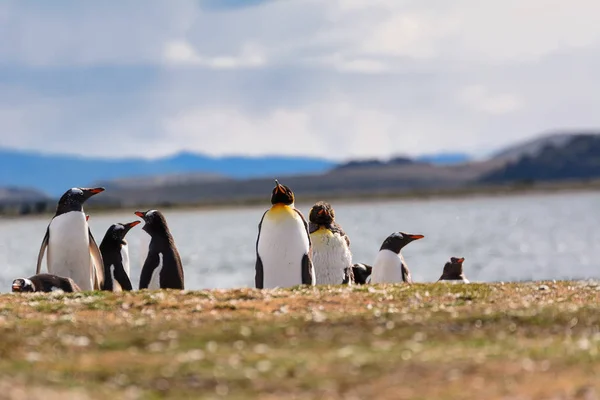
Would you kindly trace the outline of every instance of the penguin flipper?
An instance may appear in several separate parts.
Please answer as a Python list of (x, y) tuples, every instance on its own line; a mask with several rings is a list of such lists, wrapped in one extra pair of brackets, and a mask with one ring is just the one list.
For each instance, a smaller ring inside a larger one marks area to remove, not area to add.
[(255, 276), (255, 287), (258, 289), (264, 289), (264, 273), (262, 261), (258, 252), (258, 247), (262, 225), (265, 216), (268, 211), (265, 211), (258, 225), (258, 234), (256, 244), (256, 253)]
[(41, 266), (45, 252), (46, 248), (48, 247), (49, 237), (49, 228), (48, 226), (43, 240), (39, 251), (37, 262), (36, 271), (36, 275), (41, 273)]
[(130, 291), (133, 289), (131, 281), (124, 268), (122, 264), (120, 263), (113, 266), (114, 276), (115, 279), (120, 286), (123, 291)]
[(407, 266), (406, 266), (403, 262), (401, 266), (402, 272), (402, 278), (404, 282), (409, 283), (413, 283), (412, 280), (411, 274)]
[(148, 288), (153, 275), (154, 270), (158, 267), (160, 260), (158, 253), (154, 252), (149, 252), (142, 268), (139, 285), (140, 290)]
[(91, 232), (91, 228), (88, 228), (89, 242), (89, 248), (92, 262), (91, 271), (93, 278), (93, 290), (101, 290), (104, 284), (105, 279), (104, 272), (104, 265), (102, 256), (98, 246)]

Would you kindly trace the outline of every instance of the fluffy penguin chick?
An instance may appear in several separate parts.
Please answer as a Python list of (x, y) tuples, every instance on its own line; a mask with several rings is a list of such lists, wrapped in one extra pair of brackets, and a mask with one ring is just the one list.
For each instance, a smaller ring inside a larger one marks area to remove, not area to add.
[(382, 245), (373, 265), (373, 271), (371, 277), (371, 283), (390, 283), (403, 282), (412, 283), (411, 274), (401, 253), (401, 251), (407, 244), (425, 237), (422, 235), (409, 234), (401, 232), (395, 232), (386, 238)]
[(308, 228), (308, 223), (300, 211), (294, 207), (295, 198), (291, 189), (275, 180), (276, 187), (272, 190), (271, 200), (272, 207), (264, 213), (258, 227), (258, 235), (256, 245), (255, 284), (258, 289), (281, 287), (281, 288), (299, 285), (315, 285), (315, 273), (311, 258), (311, 240)]
[(65, 292), (77, 292), (81, 291), (78, 285), (70, 278), (65, 278), (50, 274), (38, 274), (28, 278), (19, 278), (14, 280), (12, 284), (12, 292), (51, 292), (61, 290)]
[(442, 275), (438, 281), (449, 281), (456, 282), (469, 283), (463, 271), (463, 265), (465, 258), (461, 258), (451, 257), (450, 261), (445, 264)]
[(335, 215), (333, 207), (329, 203), (321, 201), (316, 203), (311, 209), (309, 213), (309, 228), (312, 245), (312, 259), (316, 275), (316, 284), (331, 285), (337, 285), (343, 277), (346, 269), (352, 266), (352, 255), (349, 247), (350, 241), (347, 235), (345, 234), (340, 225), (335, 222)]

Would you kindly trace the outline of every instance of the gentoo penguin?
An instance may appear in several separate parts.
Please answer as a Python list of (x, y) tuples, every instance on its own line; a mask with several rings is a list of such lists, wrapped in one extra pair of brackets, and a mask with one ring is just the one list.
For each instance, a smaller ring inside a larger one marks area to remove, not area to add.
[(445, 264), (442, 275), (438, 281), (449, 281), (456, 282), (469, 283), (463, 271), (463, 265), (465, 258), (461, 258), (451, 257), (450, 261)]
[(119, 223), (111, 225), (108, 229), (99, 247), (101, 252), (104, 264), (104, 274), (105, 278), (102, 290), (111, 291), (115, 290), (118, 291), (122, 290), (129, 291), (133, 290), (130, 278), (130, 269), (128, 244), (125, 238), (126, 234), (134, 227), (141, 223), (140, 221), (136, 221), (124, 224)]
[(295, 200), (293, 192), (286, 186), (275, 180), (276, 185), (273, 189), (271, 199), (272, 207), (264, 213), (258, 227), (258, 235), (256, 244), (255, 285), (258, 289), (281, 287), (289, 287), (299, 285), (315, 285), (315, 273), (311, 258), (311, 241), (307, 222), (301, 212), (294, 207)]
[(312, 246), (311, 258), (313, 263), (316, 275), (316, 284), (321, 285), (338, 285), (343, 277), (346, 269), (352, 267), (352, 255), (349, 247), (350, 241), (347, 235), (345, 234), (340, 225), (335, 222), (335, 213), (333, 207), (327, 202), (319, 201), (311, 209), (309, 213), (309, 229)]
[(83, 208), (83, 203), (93, 196), (104, 191), (104, 188), (72, 188), (65, 192), (58, 202), (56, 213), (47, 228), (38, 256), (36, 274), (41, 273), (42, 261), (47, 247), (47, 269), (49, 273), (68, 278), (72, 278), (83, 291), (94, 290), (99, 290), (102, 286), (104, 279), (102, 256), (89, 227)]
[(184, 289), (184, 276), (181, 259), (173, 238), (168, 227), (166, 220), (162, 213), (156, 210), (150, 210), (146, 212), (135, 211), (136, 216), (144, 219), (145, 223), (143, 230), (149, 234), (151, 238), (146, 259), (142, 268), (139, 285), (139, 289)]
[(14, 280), (12, 284), (12, 292), (51, 292), (59, 290), (66, 292), (77, 292), (81, 291), (77, 284), (70, 278), (66, 278), (50, 274), (38, 274), (28, 278), (19, 278)]
[(371, 280), (371, 284), (382, 283), (388, 283), (403, 282), (412, 283), (411, 274), (401, 253), (402, 248), (411, 242), (425, 237), (422, 235), (407, 234), (402, 232), (395, 232), (386, 238), (382, 245), (373, 265)]
[(344, 273), (344, 278), (341, 284), (356, 284), (363, 285), (367, 283), (370, 276), (372, 272), (372, 266), (360, 263), (355, 263), (351, 268), (349, 267), (345, 268)]

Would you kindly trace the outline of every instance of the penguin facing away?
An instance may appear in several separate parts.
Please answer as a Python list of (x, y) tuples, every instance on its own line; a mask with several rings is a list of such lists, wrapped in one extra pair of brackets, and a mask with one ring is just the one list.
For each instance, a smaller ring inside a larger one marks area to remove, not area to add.
[(81, 290), (75, 282), (70, 278), (66, 278), (50, 274), (38, 274), (28, 278), (19, 278), (14, 280), (12, 284), (12, 292), (51, 292), (61, 290), (65, 292), (80, 292)]
[(128, 244), (125, 237), (131, 229), (141, 223), (140, 221), (136, 221), (124, 224), (119, 223), (111, 225), (108, 229), (99, 247), (101, 252), (104, 264), (104, 270), (105, 280), (101, 290), (110, 291), (122, 291), (120, 290), (130, 291), (133, 289), (130, 278), (130, 266)]
[(372, 273), (372, 266), (361, 263), (355, 263), (351, 268), (347, 267), (344, 271), (344, 276), (342, 284), (356, 284), (363, 285), (368, 283), (370, 274)]
[(72, 278), (82, 290), (99, 290), (104, 283), (104, 276), (102, 256), (88, 224), (86, 215), (83, 211), (83, 204), (91, 197), (104, 191), (104, 188), (72, 188), (65, 192), (58, 202), (56, 213), (48, 225), (38, 256), (36, 274), (40, 274), (44, 255), (47, 248), (47, 269), (49, 273), (68, 278)]
[(349, 247), (350, 241), (347, 235), (345, 234), (340, 225), (335, 222), (335, 212), (332, 206), (328, 202), (320, 201), (315, 204), (311, 209), (309, 213), (309, 229), (312, 246), (311, 258), (316, 274), (316, 284), (333, 285), (339, 284), (344, 275), (346, 268), (352, 267), (352, 255)]
[(412, 283), (411, 274), (403, 257), (401, 251), (406, 245), (416, 240), (424, 239), (423, 235), (408, 234), (401, 232), (395, 232), (388, 236), (383, 243), (373, 265), (371, 280), (371, 284), (382, 283), (390, 283), (403, 282)]
[(444, 267), (442, 276), (439, 278), (438, 282), (442, 281), (455, 282), (469, 283), (469, 281), (464, 274), (463, 269), (464, 257), (459, 258), (455, 257), (451, 257), (450, 261), (446, 263)]
[(256, 245), (255, 284), (256, 288), (292, 287), (298, 285), (315, 285), (315, 272), (311, 258), (311, 241), (308, 224), (301, 212), (295, 208), (295, 197), (291, 189), (275, 180), (275, 186), (272, 192), (271, 201), (272, 207), (264, 213), (258, 226), (258, 235)]
[(184, 289), (184, 274), (181, 259), (173, 238), (168, 227), (165, 217), (160, 211), (154, 210), (149, 210), (145, 212), (136, 211), (135, 214), (144, 220), (145, 224), (142, 229), (149, 234), (151, 238), (146, 259), (142, 268), (139, 285), (139, 289)]

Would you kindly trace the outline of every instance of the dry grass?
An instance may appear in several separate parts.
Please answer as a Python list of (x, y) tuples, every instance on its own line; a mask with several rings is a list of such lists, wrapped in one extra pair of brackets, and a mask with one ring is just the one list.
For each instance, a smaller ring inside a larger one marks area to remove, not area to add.
[(600, 287), (591, 282), (540, 282), (532, 283), (449, 285), (444, 283), (361, 287), (325, 287), (284, 290), (170, 291), (159, 292), (5, 295), (0, 296), (0, 399), (192, 398), (303, 398), (452, 399), (598, 399), (600, 378)]

